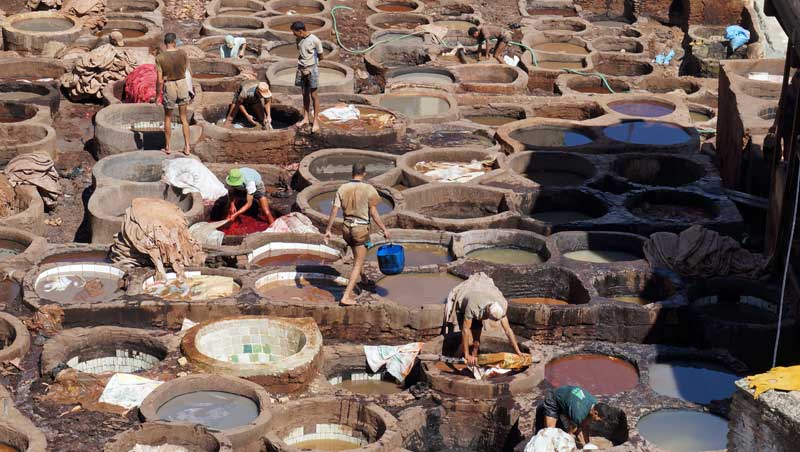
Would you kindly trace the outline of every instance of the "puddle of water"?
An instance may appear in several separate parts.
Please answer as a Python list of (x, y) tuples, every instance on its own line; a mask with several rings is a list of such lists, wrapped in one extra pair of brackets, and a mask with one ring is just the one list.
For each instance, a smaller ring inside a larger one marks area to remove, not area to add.
[(540, 255), (532, 251), (519, 248), (509, 247), (492, 247), (477, 250), (467, 253), (467, 257), (497, 264), (518, 265), (532, 265), (542, 263), (543, 261)]
[(282, 14), (286, 14), (290, 11), (294, 11), (294, 14), (305, 15), (311, 15), (320, 13), (322, 10), (321, 8), (313, 6), (308, 6), (294, 5), (292, 6), (280, 7), (275, 10)]
[(91, 303), (111, 300), (121, 293), (119, 289), (120, 279), (107, 273), (87, 271), (82, 271), (69, 274), (52, 275), (36, 280), (35, 290), (42, 298), (62, 304), (83, 303)]
[(397, 112), (412, 118), (416, 118), (440, 115), (447, 112), (450, 108), (450, 104), (445, 99), (433, 96), (390, 96), (383, 96), (380, 101), (380, 106)]
[(401, 82), (421, 84), (431, 84), (436, 85), (449, 84), (453, 84), (453, 78), (446, 74), (420, 71), (418, 72), (411, 72), (392, 77), (392, 82)]
[(642, 259), (640, 257), (628, 252), (611, 250), (580, 250), (564, 253), (563, 256), (568, 259), (585, 262), (598, 263), (623, 262), (632, 261)]
[(712, 119), (711, 115), (704, 112), (690, 110), (690, 117), (693, 123), (699, 123), (708, 121)]
[(303, 279), (279, 284), (269, 284), (256, 289), (258, 293), (265, 297), (287, 301), (296, 301), (322, 303), (335, 303), (341, 300), (345, 289), (343, 285), (337, 285), (325, 280), (307, 280)]
[[(453, 258), (446, 247), (441, 246), (437, 244), (419, 243), (404, 243), (400, 242), (404, 249), (405, 263), (405, 267), (412, 267), (428, 265), (439, 265), (448, 263), (453, 261)], [(368, 250), (367, 259), (370, 261), (377, 262), (377, 251), (380, 246), (374, 246)]]
[(455, 20), (444, 20), (442, 21), (435, 21), (434, 24), (440, 26), (442, 26), (452, 31), (462, 31), (466, 32), (470, 28), (476, 26), (471, 22), (467, 21)]
[(538, 297), (524, 297), (522, 298), (511, 298), (509, 301), (513, 303), (524, 304), (533, 304), (556, 305), (566, 305), (570, 304), (569, 302), (557, 299), (552, 298)]
[(492, 115), (476, 115), (467, 117), (468, 120), (479, 124), (491, 127), (497, 127), (519, 120), (517, 117), (508, 116)]
[(581, 62), (570, 62), (548, 61), (543, 61), (539, 60), (537, 68), (546, 69), (556, 70), (565, 69), (580, 70), (584, 69), (584, 64)]
[(559, 211), (553, 211), (535, 212), (530, 215), (530, 217), (536, 220), (555, 225), (575, 222), (592, 220), (593, 217), (582, 212), (569, 210), (563, 210)]
[(310, 450), (337, 451), (341, 451), (354, 449), (362, 447), (357, 444), (347, 441), (332, 439), (321, 439), (317, 440), (311, 440), (303, 441), (292, 444), (292, 446), (299, 449)]
[(253, 266), (262, 267), (295, 266), (302, 265), (322, 265), (331, 263), (339, 259), (335, 256), (299, 252), (276, 255), (262, 258), (255, 257)]
[(454, 287), (464, 281), (460, 278), (446, 273), (423, 274), (419, 273), (407, 273), (403, 274), (387, 276), (378, 281), (375, 288), (376, 293), (406, 307), (419, 307), (430, 304), (444, 304), (449, 293)]
[(661, 448), (673, 452), (692, 452), (718, 450), (724, 450), (727, 446), (728, 421), (712, 414), (685, 410), (661, 410), (642, 417), (636, 426), (643, 438)]
[(545, 43), (534, 46), (534, 50), (545, 52), (559, 52), (564, 53), (585, 55), (589, 53), (585, 47), (576, 44), (566, 43), (560, 43), (555, 42), (551, 43)]
[[(339, 83), (345, 79), (345, 73), (340, 70), (328, 67), (320, 66), (319, 68), (319, 77), (318, 82), (320, 86), (328, 86), (334, 84)], [(296, 74), (296, 68), (292, 67), (277, 71), (271, 81), (273, 83), (281, 85), (289, 85), (294, 86)]]
[(701, 404), (707, 404), (713, 400), (722, 400), (730, 397), (735, 389), (734, 382), (739, 378), (723, 366), (708, 362), (694, 361), (675, 361), (667, 363), (659, 363), (649, 366), (649, 384), (657, 393), (667, 396)]
[(41, 261), (40, 265), (55, 263), (91, 262), (96, 263), (111, 263), (111, 261), (108, 257), (108, 253), (105, 251), (96, 250), (98, 251), (85, 251), (67, 252), (53, 255), (48, 257)]
[(146, 32), (139, 30), (135, 29), (123, 28), (105, 28), (95, 33), (95, 36), (100, 37), (108, 35), (114, 32), (120, 32), (124, 39), (137, 38), (145, 36)]
[(652, 303), (654, 300), (649, 299), (644, 297), (636, 296), (616, 296), (611, 298), (614, 300), (632, 304), (645, 305)]
[[(293, 22), (288, 22), (269, 26), (269, 28), (276, 31), (287, 32), (291, 32), (291, 26)], [(303, 23), (305, 23), (307, 31), (311, 32), (318, 29), (322, 27), (323, 24), (311, 23), (307, 21)], [(292, 71), (296, 70), (293, 67)]]
[(634, 388), (638, 383), (638, 373), (633, 365), (624, 360), (606, 355), (584, 354), (578, 354), (552, 360), (545, 367), (545, 377), (554, 388), (566, 385), (579, 385), (593, 395), (613, 395)]
[(160, 420), (188, 422), (201, 424), (213, 429), (224, 430), (247, 425), (257, 418), (259, 412), (257, 404), (252, 400), (241, 395), (218, 391), (197, 391), (178, 396), (168, 401), (158, 409), (156, 415)]
[(603, 133), (609, 138), (626, 143), (648, 145), (674, 145), (683, 143), (689, 140), (690, 136), (680, 127), (675, 125), (645, 121), (630, 121), (610, 126), (603, 129)]
[(573, 172), (565, 171), (541, 170), (543, 171), (530, 171), (526, 173), (526, 177), (532, 180), (542, 186), (548, 187), (578, 186), (583, 184), (587, 177)]
[[(332, 210), (333, 203), (336, 195), (336, 191), (331, 191), (320, 194), (313, 197), (308, 201), (311, 208), (325, 215), (329, 215)], [(394, 208), (392, 202), (381, 196), (380, 200), (377, 206), (377, 209), (380, 215), (384, 215), (390, 213)], [(339, 209), (338, 216), (342, 218), (342, 209)]]
[(511, 132), (510, 137), (528, 146), (539, 147), (570, 147), (586, 145), (592, 143), (593, 139), (586, 135), (576, 130), (557, 127), (529, 127), (515, 130)]
[(27, 19), (19, 21), (13, 23), (13, 27), (19, 30), (31, 32), (60, 32), (68, 30), (74, 26), (73, 22), (67, 19), (61, 18), (35, 18), (33, 19)]
[(377, 9), (384, 12), (401, 13), (405, 13), (413, 11), (415, 7), (411, 5), (402, 3), (389, 3), (385, 4), (377, 5)]
[(609, 106), (613, 111), (630, 116), (647, 117), (658, 117), (665, 116), (672, 113), (675, 109), (674, 106), (659, 102), (642, 100), (640, 101), (622, 101), (609, 103)]

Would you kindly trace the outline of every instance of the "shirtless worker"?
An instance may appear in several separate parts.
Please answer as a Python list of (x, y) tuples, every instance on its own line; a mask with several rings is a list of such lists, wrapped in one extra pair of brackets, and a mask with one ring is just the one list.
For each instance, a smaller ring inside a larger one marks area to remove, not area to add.
[(271, 106), (272, 95), (269, 85), (265, 82), (260, 82), (256, 80), (246, 80), (241, 82), (237, 90), (234, 95), (226, 117), (224, 127), (229, 128), (233, 126), (233, 120), (237, 113), (241, 113), (248, 122), (254, 126), (260, 126), (264, 129), (272, 129)]
[[(260, 212), (263, 217), (270, 225), (275, 221), (270, 209), (261, 175), (255, 169), (244, 167), (231, 169), (225, 181), (228, 189), (229, 214), (227, 219), (232, 222), (250, 209), (254, 201), (258, 203)], [(245, 197), (245, 202), (240, 209), (236, 209), (235, 199)]]
[[(304, 23), (299, 21), (291, 24), (291, 29), (295, 37), (298, 51), (298, 62), (295, 80), (295, 85), (302, 89), (304, 112), (304, 118), (296, 125), (301, 128), (310, 122), (312, 126), (312, 133), (319, 131), (319, 102), (317, 93), (319, 80), (319, 71), (318, 64), (323, 58), (323, 46), (321, 40), (316, 36), (307, 31)], [(313, 103), (313, 115), (310, 111)]]
[(489, 39), (497, 39), (492, 53), (494, 57), (499, 63), (504, 64), (503, 56), (506, 48), (512, 37), (511, 32), (500, 27), (488, 25), (484, 25), (480, 27), (470, 27), (468, 30), (468, 35), (476, 39), (479, 47), (478, 52), (478, 59), (480, 62), (481, 56), (481, 51), (480, 47), (483, 46), (483, 57), (488, 57)]
[(362, 163), (355, 163), (352, 167), (352, 179), (338, 188), (325, 232), (325, 244), (330, 240), (332, 227), (340, 208), (343, 210), (344, 222), (342, 234), (344, 240), (351, 249), (354, 259), (353, 266), (347, 287), (340, 302), (344, 306), (350, 306), (355, 304), (353, 293), (356, 283), (360, 280), (367, 250), (365, 245), (369, 239), (371, 219), (380, 228), (385, 238), (390, 240), (390, 234), (381, 219), (377, 207), (380, 197), (375, 187), (363, 181), (366, 175), (366, 166)]
[(190, 132), (186, 109), (191, 101), (191, 88), (186, 78), (189, 68), (189, 60), (186, 53), (176, 47), (176, 34), (167, 32), (164, 37), (165, 48), (156, 58), (157, 74), (156, 93), (163, 92), (165, 146), (163, 150), (167, 155), (171, 153), (170, 147), (172, 130), (171, 130), (173, 111), (178, 108), (184, 136), (184, 155), (190, 155)]
[(543, 407), (545, 418), (545, 426), (549, 428), (555, 428), (561, 415), (567, 418), (572, 425), (567, 428), (567, 432), (574, 435), (584, 445), (590, 443), (589, 427), (591, 422), (597, 422), (607, 420), (615, 416), (614, 410), (610, 405), (603, 403), (598, 403), (595, 397), (579, 386), (564, 386), (549, 391), (543, 403)]

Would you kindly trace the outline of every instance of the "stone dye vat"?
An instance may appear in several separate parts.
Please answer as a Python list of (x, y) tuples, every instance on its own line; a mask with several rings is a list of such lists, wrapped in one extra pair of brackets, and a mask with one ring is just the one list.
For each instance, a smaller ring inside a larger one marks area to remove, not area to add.
[(665, 116), (674, 112), (676, 107), (672, 104), (665, 102), (653, 100), (643, 100), (621, 100), (612, 102), (608, 104), (609, 108), (620, 114), (630, 116), (652, 118)]
[(67, 44), (75, 41), (81, 33), (83, 26), (81, 19), (56, 12), (39, 11), (14, 15), (5, 18), (2, 23), (4, 43), (6, 50), (37, 52), (41, 52), (47, 42), (55, 41)]
[(272, 242), (257, 248), (248, 254), (248, 264), (255, 267), (269, 267), (328, 264), (341, 259), (342, 253), (338, 250), (326, 245), (283, 242)]
[(117, 267), (109, 265), (84, 263), (63, 265), (53, 264), (44, 267), (45, 269), (33, 277), (29, 275), (26, 279), (26, 287), (30, 283), (31, 288), (35, 291), (36, 299), (59, 304), (66, 305), (81, 303), (94, 303), (110, 301), (120, 297), (124, 294), (127, 283), (126, 273)]
[(257, 280), (255, 284), (256, 290), (262, 297), (288, 302), (299, 303), (335, 303), (340, 301), (348, 283), (347, 279), (331, 272), (326, 267), (320, 267), (320, 271), (291, 271), (271, 273)]
[(644, 259), (642, 248), (644, 243), (644, 237), (632, 234), (607, 232), (561, 232), (553, 236), (557, 248), (564, 258), (574, 261), (597, 263), (629, 262)]
[(404, 386), (396, 382), (392, 376), (385, 372), (373, 373), (355, 370), (357, 371), (344, 372), (329, 378), (327, 381), (337, 389), (342, 389), (357, 394), (369, 396), (376, 396), (397, 394), (404, 390)]
[(370, 179), (381, 175), (395, 168), (396, 164), (396, 157), (388, 154), (344, 148), (322, 150), (312, 153), (305, 157), (300, 163), (299, 174), (306, 184), (310, 185), (318, 182), (345, 181), (351, 180), (352, 164), (356, 160), (365, 165), (367, 173), (365, 178)]
[(527, 127), (514, 130), (509, 134), (511, 138), (520, 142), (528, 149), (567, 148), (571, 148), (589, 145), (593, 143), (594, 139), (587, 130), (583, 130), (579, 128), (574, 128), (544, 125), (540, 126)]
[(196, 366), (207, 371), (245, 378), (265, 386), (274, 386), (273, 390), (292, 392), (304, 388), (318, 371), (322, 358), (322, 336), (314, 321), (308, 318), (292, 319), (277, 317), (253, 316), (241, 316), (205, 322), (192, 328), (182, 340), (181, 348), (185, 356)]
[[(404, 248), (405, 262), (405, 267), (414, 267), (430, 265), (443, 265), (453, 261), (454, 258), (447, 247), (436, 243), (412, 242), (393, 239), (393, 243), (401, 244)], [(377, 252), (380, 244), (377, 242), (373, 242), (374, 246), (368, 250), (367, 256), (367, 260), (373, 262), (377, 262)]]
[(639, 145), (669, 146), (682, 144), (688, 142), (692, 137), (681, 127), (673, 124), (647, 121), (626, 121), (619, 124), (609, 126), (603, 129), (603, 134), (608, 138), (625, 143)]
[(557, 152), (543, 152), (539, 151), (518, 153), (508, 160), (508, 167), (542, 187), (556, 187), (579, 186), (589, 179), (593, 178), (597, 171), (595, 165), (587, 158), (576, 155)]
[(189, 422), (201, 424), (216, 430), (225, 430), (243, 426), (252, 422), (258, 417), (259, 409), (257, 403), (246, 396), (220, 391), (197, 391), (178, 396), (170, 400), (160, 407), (157, 412), (158, 418), (165, 421), (184, 422)]
[[(608, 206), (599, 198), (587, 192), (578, 190), (555, 190), (542, 192), (535, 202), (532, 209), (529, 213), (530, 218), (536, 222), (542, 224), (546, 229), (563, 230), (567, 228), (565, 225), (572, 223), (588, 221), (602, 217), (608, 213)], [(540, 228), (535, 228), (533, 231), (541, 233)]]
[(405, 228), (448, 230), (454, 232), (458, 232), (475, 229), (484, 229), (501, 226), (509, 223), (516, 214), (512, 208), (513, 202), (508, 197), (508, 193), (502, 190), (468, 184), (431, 183), (403, 191), (403, 195), (406, 205), (405, 209), (400, 211), (400, 224)]
[(576, 354), (555, 359), (550, 361), (545, 368), (545, 377), (551, 386), (555, 388), (566, 385), (574, 385), (581, 386), (593, 395), (612, 395), (632, 389), (638, 385), (639, 377), (637, 369), (631, 363), (619, 358), (605, 355), (589, 354)]
[(108, 156), (98, 161), (92, 168), (92, 174), (95, 187), (101, 187), (117, 183), (146, 184), (159, 184), (163, 175), (163, 164), (167, 157), (162, 151), (136, 151)]
[(219, 432), (212, 432), (199, 425), (180, 425), (163, 422), (148, 422), (121, 433), (110, 439), (104, 447), (103, 452), (128, 452), (137, 446), (148, 445), (152, 447), (157, 447), (166, 444), (183, 448), (189, 452), (232, 452), (233, 449), (229, 439), (223, 434)]
[(459, 256), (498, 265), (537, 265), (549, 260), (550, 254), (543, 237), (533, 233), (507, 229), (495, 229), (464, 232), (455, 237), (453, 247)]
[(229, 276), (212, 274), (208, 272), (194, 271), (186, 271), (183, 280), (179, 279), (175, 273), (167, 273), (165, 280), (156, 280), (155, 276), (148, 277), (142, 284), (142, 293), (168, 301), (195, 301), (212, 300), (236, 295), (241, 290), (241, 281)]
[(381, 98), (380, 105), (384, 107), (414, 119), (435, 116), (440, 116), (445, 114), (450, 110), (451, 106), (445, 98), (433, 96), (400, 96), (388, 95)]
[(719, 214), (719, 206), (711, 199), (695, 193), (664, 189), (645, 192), (627, 201), (627, 208), (636, 216), (653, 221), (693, 223), (715, 219)]
[(636, 428), (641, 436), (649, 442), (663, 449), (672, 452), (692, 452), (722, 450), (726, 449), (727, 445), (728, 424), (727, 420), (709, 413), (686, 410), (659, 410), (643, 416), (639, 421)]
[(600, 296), (616, 301), (641, 305), (668, 300), (680, 295), (684, 288), (683, 283), (676, 275), (659, 270), (625, 270), (599, 275), (592, 279), (592, 284)]
[(707, 404), (714, 400), (720, 400), (729, 398), (735, 390), (734, 382), (740, 378), (727, 367), (711, 362), (684, 360), (671, 360), (655, 363), (648, 368), (649, 383), (650, 387), (659, 394), (701, 404)]
[[(336, 193), (335, 191), (330, 191), (314, 196), (308, 200), (310, 207), (316, 211), (321, 213), (326, 216), (331, 214)], [(391, 200), (386, 197), (382, 196), (377, 205), (378, 214), (385, 215), (393, 211), (394, 206)], [(341, 208), (338, 213), (339, 217), (343, 216)]]
[[(461, 278), (447, 273), (402, 273), (402, 274), (386, 276), (379, 280), (375, 286), (375, 293), (408, 308), (417, 308), (428, 305), (443, 305), (448, 295), (452, 289), (463, 281)], [(408, 287), (414, 287), (416, 291), (409, 291)]]
[(27, 329), (23, 323), (15, 317), (10, 314), (4, 312), (0, 312), (0, 363), (2, 363), (16, 359), (21, 359), (28, 351), (30, 347), (30, 335)]
[(612, 164), (612, 171), (621, 177), (632, 183), (655, 186), (666, 186), (677, 187), (693, 183), (706, 175), (706, 170), (702, 165), (690, 159), (681, 157), (652, 154), (627, 154), (616, 159)]

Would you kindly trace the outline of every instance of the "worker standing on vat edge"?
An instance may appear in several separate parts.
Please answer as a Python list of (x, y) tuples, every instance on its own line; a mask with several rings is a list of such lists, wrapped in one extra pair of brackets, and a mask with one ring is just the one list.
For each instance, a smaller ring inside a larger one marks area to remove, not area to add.
[[(319, 131), (319, 102), (317, 93), (319, 81), (319, 70), (318, 63), (323, 59), (323, 48), (321, 40), (316, 36), (308, 32), (303, 22), (299, 21), (291, 24), (291, 29), (295, 37), (298, 51), (298, 62), (295, 80), (295, 85), (302, 89), (304, 112), (304, 118), (296, 125), (301, 128), (311, 122), (313, 132)], [(313, 103), (313, 117), (310, 111)]]
[(499, 321), (502, 328), (517, 355), (522, 355), (514, 334), (510, 327), (506, 314), (508, 303), (502, 293), (495, 285), (492, 279), (484, 273), (480, 272), (475, 274), (452, 289), (448, 296), (445, 308), (445, 317), (444, 322), (445, 332), (448, 332), (448, 325), (459, 326), (462, 338), (462, 345), (465, 362), (468, 366), (476, 366), (481, 337), (485, 320)]
[(489, 40), (495, 39), (496, 41), (492, 54), (499, 63), (504, 64), (503, 56), (506, 48), (512, 37), (511, 32), (500, 27), (489, 25), (485, 25), (480, 27), (470, 27), (468, 30), (468, 35), (476, 39), (478, 46), (478, 59), (480, 62), (481, 56), (481, 46), (483, 46), (482, 52), (483, 57), (488, 57), (488, 52)]
[(598, 403), (595, 397), (579, 386), (564, 386), (549, 391), (543, 403), (543, 407), (545, 419), (545, 427), (554, 428), (560, 419), (566, 418), (571, 424), (565, 431), (576, 436), (579, 442), (586, 446), (590, 441), (589, 428), (590, 422), (610, 421), (615, 415), (615, 411), (610, 405), (603, 403)]
[(229, 128), (233, 126), (233, 120), (237, 113), (241, 113), (248, 122), (254, 126), (259, 126), (267, 130), (272, 129), (271, 106), (272, 94), (268, 83), (255, 80), (244, 80), (239, 86), (234, 94), (233, 99), (224, 122), (224, 127)]
[(188, 56), (184, 51), (177, 48), (176, 43), (177, 39), (175, 33), (167, 33), (164, 37), (164, 49), (156, 58), (157, 74), (156, 93), (163, 93), (163, 105), (165, 114), (164, 121), (165, 146), (163, 150), (166, 154), (170, 154), (171, 130), (172, 120), (174, 109), (178, 109), (183, 132), (185, 145), (183, 153), (190, 156), (190, 131), (187, 116), (187, 109), (192, 97), (191, 93), (192, 89), (186, 77), (190, 70)]
[(345, 306), (355, 305), (353, 294), (356, 283), (360, 278), (367, 251), (365, 244), (369, 241), (371, 219), (380, 228), (385, 238), (390, 240), (390, 234), (381, 219), (377, 207), (380, 197), (375, 187), (363, 181), (366, 175), (366, 166), (362, 163), (355, 163), (352, 167), (352, 179), (338, 188), (325, 232), (325, 244), (330, 240), (332, 227), (340, 208), (343, 210), (344, 222), (342, 234), (344, 240), (351, 249), (354, 259), (352, 271), (346, 288), (340, 303)]

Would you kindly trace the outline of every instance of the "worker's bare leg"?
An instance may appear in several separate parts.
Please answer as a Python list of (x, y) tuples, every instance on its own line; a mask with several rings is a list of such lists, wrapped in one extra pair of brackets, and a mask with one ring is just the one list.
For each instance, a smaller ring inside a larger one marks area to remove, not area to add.
[(475, 328), (471, 329), (473, 340), (471, 347), (471, 353), (473, 356), (477, 356), (479, 352), (481, 336), (483, 328), (482, 329), (482, 324), (478, 323)]
[(169, 155), (171, 151), (170, 145), (171, 139), (171, 126), (172, 122), (173, 110), (169, 109), (165, 109), (164, 122), (164, 129), (165, 141), (164, 152)]
[(309, 123), (310, 115), (310, 107), (311, 99), (310, 90), (308, 86), (304, 85), (302, 88), (303, 102), (303, 118), (297, 125), (298, 127), (302, 127)]
[(188, 119), (187, 114), (187, 110), (188, 106), (184, 104), (179, 106), (179, 111), (180, 119), (182, 126), (184, 140), (185, 144), (183, 153), (186, 155), (191, 155), (190, 140), (190, 131)]
[(269, 205), (267, 198), (262, 196), (258, 201), (261, 212), (264, 217), (271, 225), (275, 220), (270, 210)]
[(341, 304), (347, 306), (354, 305), (355, 301), (353, 295), (356, 283), (360, 280), (362, 270), (366, 255), (366, 247), (362, 244), (357, 246), (351, 246), (354, 258), (353, 267), (350, 276), (348, 284), (341, 300)]
[(320, 130), (319, 119), (319, 101), (318, 96), (317, 89), (311, 89), (310, 94), (313, 102), (313, 106), (314, 110), (313, 117), (312, 132), (316, 132)]
[(495, 46), (493, 54), (496, 60), (500, 63), (504, 63), (503, 57), (506, 49), (507, 45), (506, 43), (502, 41), (498, 41)]

